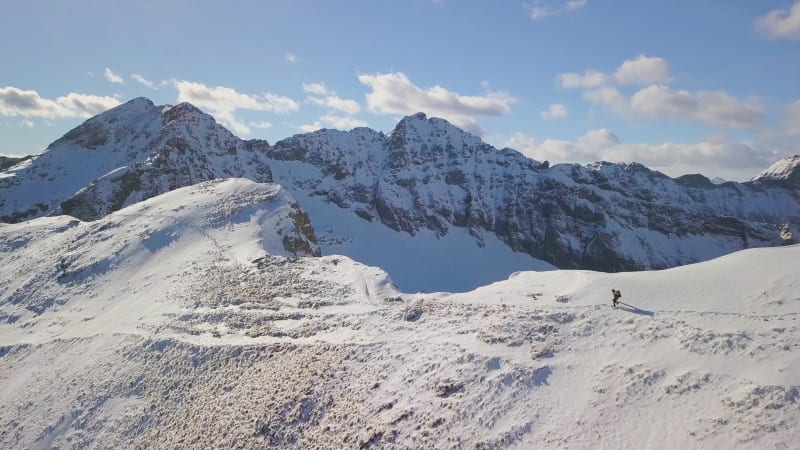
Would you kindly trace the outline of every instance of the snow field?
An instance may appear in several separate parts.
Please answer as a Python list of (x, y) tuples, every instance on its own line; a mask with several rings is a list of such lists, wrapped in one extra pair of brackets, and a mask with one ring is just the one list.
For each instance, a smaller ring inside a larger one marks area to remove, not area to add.
[[(657, 272), (606, 274), (583, 271), (517, 272), (506, 280), (461, 293), (399, 292), (385, 272), (338, 255), (307, 258), (279, 252), (289, 198), (276, 188), (235, 179), (203, 184), (151, 199), (89, 224), (56, 217), (0, 227), (0, 422), (0, 448), (638, 448), (792, 448), (800, 415), (800, 305), (795, 270), (800, 246), (749, 250), (705, 263)], [(611, 309), (610, 288), (622, 290), (622, 307)]]

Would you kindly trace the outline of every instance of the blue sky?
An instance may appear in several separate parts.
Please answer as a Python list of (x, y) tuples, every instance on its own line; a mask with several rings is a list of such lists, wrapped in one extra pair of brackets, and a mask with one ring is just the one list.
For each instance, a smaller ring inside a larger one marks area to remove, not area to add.
[(696, 172), (738, 180), (748, 179), (778, 159), (800, 152), (800, 0), (613, 0), (537, 0), (515, 1), (461, 0), (330, 0), (216, 1), (194, 0), (14, 0), (4, 3), (0, 23), (0, 51), (5, 58), (0, 75), (0, 154), (35, 154), (88, 117), (135, 97), (146, 96), (158, 104), (194, 103), (243, 138), (276, 140), (322, 127), (344, 129), (362, 125), (389, 132), (402, 116), (420, 111), (446, 119), (498, 147), (511, 146), (538, 160), (585, 163), (599, 160), (640, 162), (673, 176)]

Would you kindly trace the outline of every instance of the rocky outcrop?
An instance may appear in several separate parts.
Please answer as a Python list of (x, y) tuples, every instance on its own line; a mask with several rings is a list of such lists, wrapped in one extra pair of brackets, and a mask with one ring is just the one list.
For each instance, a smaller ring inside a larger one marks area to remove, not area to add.
[(25, 156), (14, 156), (4, 155), (0, 154), (0, 171), (5, 170), (21, 162), (31, 159), (32, 157), (31, 155)]

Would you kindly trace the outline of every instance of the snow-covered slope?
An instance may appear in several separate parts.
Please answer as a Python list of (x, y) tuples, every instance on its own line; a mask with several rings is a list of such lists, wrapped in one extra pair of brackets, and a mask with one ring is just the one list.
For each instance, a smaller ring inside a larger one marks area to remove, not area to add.
[(92, 118), (51, 144), (44, 153), (0, 173), (0, 221), (13, 222), (55, 213), (66, 213), (84, 220), (94, 220), (120, 208), (177, 188), (217, 178), (245, 177), (257, 182), (271, 182), (271, 175), (264, 159), (264, 149), (269, 146), (263, 141), (243, 141), (215, 122), (213, 118), (187, 103), (171, 106), (156, 106), (147, 99), (137, 98)]
[[(324, 255), (344, 255), (366, 264), (379, 267), (388, 272), (398, 287), (409, 292), (428, 291), (463, 292), (507, 277), (511, 273), (522, 270), (553, 270), (554, 266), (522, 252), (515, 252), (493, 234), (487, 233), (479, 246), (467, 228), (455, 227), (444, 235), (425, 229), (417, 231), (414, 235), (366, 220), (348, 208), (344, 208), (324, 196), (314, 195), (313, 191), (302, 189), (292, 189), (295, 198), (311, 218), (319, 245)], [(325, 175), (314, 166), (281, 161), (271, 161), (270, 166), (282, 184), (290, 187), (294, 180), (326, 180)], [(352, 176), (357, 179), (364, 171), (359, 170)]]
[[(258, 184), (242, 178), (224, 181), (212, 181), (177, 190), (124, 209), (97, 221), (88, 224), (67, 216), (35, 219), (21, 224), (0, 224), (2, 259), (9, 269), (3, 272), (0, 290), (4, 299), (2, 316), (8, 323), (27, 322), (40, 324), (47, 321), (45, 313), (71, 307), (73, 303), (99, 297), (117, 307), (133, 307), (140, 299), (163, 295), (164, 285), (151, 280), (165, 280), (192, 268), (192, 263), (199, 258), (216, 259), (222, 251), (234, 262), (248, 263), (268, 252), (275, 255), (310, 255), (319, 253), (311, 232), (305, 228), (307, 217), (285, 190), (274, 184)], [(110, 320), (112, 327), (120, 326), (115, 320)]]
[[(233, 180), (186, 188), (144, 201), (89, 224), (60, 216), (0, 226), (0, 448), (632, 448), (794, 448), (800, 419), (800, 300), (796, 270), (800, 246), (746, 250), (709, 262), (662, 271), (608, 274), (585, 271), (520, 272), (506, 280), (460, 294), (398, 292), (385, 272), (341, 256), (297, 258), (282, 245), (287, 234), (302, 239), (305, 222), (287, 193), (276, 186)], [(610, 308), (610, 288), (622, 289), (622, 306)]]
[(705, 260), (745, 248), (785, 244), (781, 234), (784, 228), (797, 234), (800, 227), (800, 192), (785, 183), (725, 183), (716, 185), (702, 175), (689, 175), (673, 179), (635, 163), (626, 164), (598, 163), (587, 166), (562, 164), (551, 167), (509, 149), (497, 149), (441, 119), (427, 117), (422, 113), (403, 118), (389, 136), (362, 128), (347, 132), (323, 130), (286, 139), (267, 149), (276, 181), (298, 196), (314, 196), (351, 212), (364, 220), (414, 235), (428, 231), (442, 238), (453, 233), (470, 234), (478, 247), (498, 238), (512, 249), (563, 268), (587, 268), (606, 271), (664, 268)]
[(785, 182), (794, 187), (800, 189), (800, 155), (795, 155), (778, 161), (755, 177), (752, 181), (762, 181)]
[(31, 156), (19, 156), (0, 154), (0, 171), (5, 170), (19, 163), (31, 158)]

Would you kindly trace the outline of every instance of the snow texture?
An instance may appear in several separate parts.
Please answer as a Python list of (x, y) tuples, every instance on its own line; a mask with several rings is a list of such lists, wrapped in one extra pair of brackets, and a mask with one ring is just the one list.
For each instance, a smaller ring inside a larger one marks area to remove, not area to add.
[[(518, 272), (505, 280), (460, 293), (406, 293), (397, 289), (385, 271), (336, 255), (313, 258), (287, 252), (281, 244), (286, 233), (302, 236), (293, 220), (295, 199), (277, 185), (232, 180), (203, 183), (146, 200), (89, 223), (59, 215), (0, 227), (0, 448), (519, 448), (793, 448), (800, 415), (800, 302), (796, 269), (800, 245), (746, 250), (703, 263), (660, 271), (609, 274), (587, 271)], [(611, 288), (622, 290), (621, 307), (611, 308)]]

